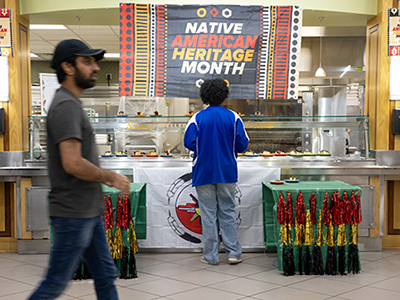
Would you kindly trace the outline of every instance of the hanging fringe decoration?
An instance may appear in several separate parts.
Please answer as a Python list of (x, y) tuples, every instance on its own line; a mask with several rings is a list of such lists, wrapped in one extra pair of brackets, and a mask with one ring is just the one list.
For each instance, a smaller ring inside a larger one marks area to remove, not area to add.
[(134, 278), (138, 278), (137, 273), (136, 261), (135, 256), (132, 250), (132, 248), (130, 252), (129, 263), (128, 277), (129, 279)]
[(106, 234), (107, 242), (109, 246), (112, 257), (113, 255), (113, 234), (112, 230), (113, 226), (113, 215), (114, 211), (112, 207), (111, 199), (110, 194), (108, 194), (107, 199), (105, 203), (105, 212), (104, 219), (106, 230)]
[(323, 235), (322, 230), (322, 212), (320, 209), (319, 213), (317, 227), (317, 232), (315, 242), (313, 249), (313, 274), (316, 275), (323, 275), (324, 273), (323, 263), (322, 250), (321, 252), (322, 238)]
[(351, 215), (350, 204), (347, 192), (345, 190), (343, 193), (342, 203), (343, 213), (343, 223), (350, 225), (351, 223)]
[(337, 241), (339, 256), (339, 274), (342, 275), (346, 275), (345, 269), (346, 265), (345, 258), (345, 249), (344, 247), (346, 244), (345, 225), (344, 223), (343, 223), (339, 225), (338, 230), (338, 236)]
[(301, 244), (298, 248), (298, 267), (299, 275), (302, 275), (303, 273), (303, 261), (302, 248), (303, 248)]
[(121, 262), (120, 270), (120, 274), (119, 278), (122, 279), (127, 279), (128, 277), (128, 264), (129, 248), (124, 246), (123, 249), (122, 257)]
[(360, 270), (359, 260), (358, 256), (357, 235), (357, 224), (352, 224), (351, 227), (350, 237), (348, 255), (348, 273), (358, 274)]
[(329, 228), (328, 226), (327, 235), (327, 243), (328, 245), (326, 262), (325, 269), (325, 274), (330, 275), (336, 275), (337, 273), (337, 257), (334, 239), (334, 227), (332, 223), (332, 219), (331, 217)]
[(302, 195), (302, 194), (301, 190), (297, 195), (296, 206), (296, 215), (295, 236), (295, 245), (298, 245), (298, 270), (300, 274), (301, 276), (303, 272), (303, 261), (302, 248), (304, 237), (304, 230), (306, 222), (305, 207), (304, 199)]
[(345, 223), (345, 219), (347, 219), (347, 217), (348, 203), (346, 207), (346, 201), (340, 199), (339, 192), (336, 192), (336, 204), (339, 208), (339, 213), (338, 222), (341, 222), (338, 226), (337, 242), (339, 258), (339, 265), (338, 267), (340, 276), (341, 275), (346, 275), (345, 268), (346, 270), (346, 263), (345, 250), (344, 246), (347, 244), (346, 240)]
[(324, 220), (324, 224), (327, 226), (329, 226), (330, 220), (329, 202), (329, 200), (328, 193), (326, 190), (325, 197), (323, 203), (323, 208)]
[(357, 209), (357, 205), (354, 191), (352, 191), (352, 194), (350, 198), (350, 202), (349, 204), (350, 206), (349, 211), (350, 209), (349, 216), (349, 223), (351, 224), (355, 224), (356, 222)]
[(135, 255), (138, 251), (137, 242), (136, 234), (135, 234), (133, 221), (131, 219), (130, 224), (129, 235), (129, 241), (127, 242), (130, 242), (131, 252), (133, 252)]
[(289, 226), (289, 233), (291, 229), (292, 228), (290, 227), (295, 225), (294, 220), (293, 211), (292, 200), (290, 192), (288, 192), (286, 204), (286, 208), (287, 216), (286, 222)]
[(362, 215), (360, 199), (359, 191), (357, 189), (357, 207), (355, 220), (356, 224), (360, 224), (362, 221)]
[(284, 200), (282, 190), (279, 196), (279, 199), (277, 209), (277, 219), (278, 221), (281, 225), (286, 224), (286, 218), (287, 216), (285, 202)]
[(119, 193), (117, 200), (117, 205), (116, 212), (117, 210), (116, 223), (116, 227), (114, 239), (113, 248), (113, 258), (116, 259), (120, 259), (122, 258), (123, 244), (122, 234), (121, 229), (122, 223), (122, 210), (123, 210)]
[(309, 201), (310, 211), (310, 217), (311, 223), (312, 225), (316, 225), (316, 198), (313, 190), (311, 197), (310, 195), (310, 197)]
[(291, 276), (295, 275), (295, 268), (294, 261), (293, 246), (291, 245), (283, 245), (283, 266), (284, 276)]
[(330, 209), (332, 217), (332, 224), (335, 226), (339, 225), (341, 222), (341, 215), (340, 213), (341, 209), (340, 209), (341, 207), (338, 196), (338, 192), (336, 190), (333, 194), (331, 202), (331, 207)]
[(312, 245), (313, 237), (313, 229), (311, 223), (311, 215), (310, 210), (307, 210), (306, 219), (305, 236), (304, 243), (306, 250), (306, 255), (305, 260), (304, 271), (306, 275), (310, 275), (312, 271), (312, 260), (310, 250), (310, 246)]

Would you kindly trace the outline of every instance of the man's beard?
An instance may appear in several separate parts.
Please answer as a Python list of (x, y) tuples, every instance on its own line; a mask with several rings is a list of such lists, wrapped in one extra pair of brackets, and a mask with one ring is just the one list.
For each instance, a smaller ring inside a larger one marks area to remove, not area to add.
[(83, 75), (78, 68), (74, 68), (76, 69), (75, 79), (75, 83), (78, 87), (82, 89), (86, 89), (91, 88), (95, 86), (95, 80), (91, 79), (85, 79)]

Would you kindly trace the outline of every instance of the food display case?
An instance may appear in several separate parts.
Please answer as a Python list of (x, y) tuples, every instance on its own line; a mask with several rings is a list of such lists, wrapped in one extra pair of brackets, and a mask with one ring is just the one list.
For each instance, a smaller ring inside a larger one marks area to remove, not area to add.
[[(262, 157), (264, 159), (276, 159), (286, 155), (291, 156), (297, 160), (308, 160), (312, 157), (322, 157), (326, 160), (342, 158), (354, 160), (364, 160), (369, 158), (368, 121), (368, 116), (360, 115), (348, 116), (289, 116), (291, 117), (250, 115), (242, 117), (247, 132), (250, 138), (248, 150), (255, 154), (267, 151), (273, 154), (281, 154)], [(145, 154), (152, 153), (161, 154), (166, 152), (170, 153), (169, 157), (189, 158), (190, 154), (183, 144), (183, 139), (186, 125), (191, 116), (171, 116), (147, 115), (136, 117), (131, 116), (95, 117), (89, 117), (95, 134), (99, 155), (103, 156), (101, 160), (116, 159), (120, 157), (139, 158), (135, 153)], [(31, 116), (29, 120), (30, 124), (30, 160), (46, 160), (46, 116)], [(346, 129), (351, 129), (352, 135), (352, 153), (346, 155)], [(111, 155), (104, 155), (107, 151)]]

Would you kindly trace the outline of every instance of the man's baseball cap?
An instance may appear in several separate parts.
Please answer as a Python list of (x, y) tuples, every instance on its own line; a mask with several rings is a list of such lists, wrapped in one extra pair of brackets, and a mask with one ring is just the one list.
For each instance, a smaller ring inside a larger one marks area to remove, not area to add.
[(73, 56), (93, 56), (95, 59), (97, 61), (103, 58), (105, 51), (104, 49), (93, 49), (89, 48), (86, 44), (79, 40), (75, 39), (68, 39), (60, 42), (55, 49), (51, 63), (51, 68), (57, 69), (60, 64), (65, 61), (69, 58)]

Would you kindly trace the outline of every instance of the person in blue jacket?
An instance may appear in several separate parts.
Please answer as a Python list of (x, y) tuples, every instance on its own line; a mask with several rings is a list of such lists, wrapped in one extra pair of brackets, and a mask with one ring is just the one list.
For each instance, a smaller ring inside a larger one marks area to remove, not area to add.
[(200, 210), (204, 244), (201, 262), (214, 265), (219, 264), (219, 248), (220, 242), (219, 235), (220, 231), (224, 248), (227, 254), (229, 264), (236, 264), (242, 261), (241, 257), (242, 249), (237, 237), (235, 202), (235, 190), (238, 179), (237, 154), (244, 151), (247, 147), (249, 140), (242, 121), (238, 114), (221, 106), (222, 102), (229, 96), (229, 88), (224, 80), (218, 78), (209, 80), (205, 80), (200, 89), (200, 96), (204, 104), (209, 105), (205, 110), (199, 112), (192, 116), (187, 125), (184, 138), (184, 146), (194, 152), (192, 167), (192, 184), (196, 189)]

